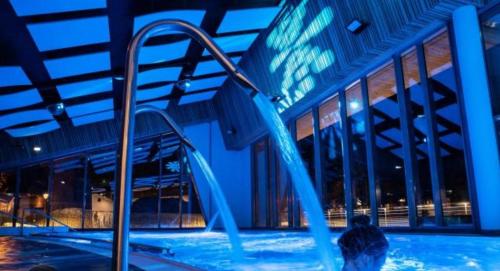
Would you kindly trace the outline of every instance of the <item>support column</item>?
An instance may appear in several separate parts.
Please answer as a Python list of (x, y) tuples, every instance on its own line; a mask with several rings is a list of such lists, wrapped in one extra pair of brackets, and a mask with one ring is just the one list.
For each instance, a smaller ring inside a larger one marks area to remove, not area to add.
[(159, 145), (158, 156), (159, 169), (158, 176), (158, 181), (157, 185), (158, 189), (157, 194), (157, 227), (161, 229), (161, 211), (162, 203), (161, 205), (162, 191), (162, 183), (161, 185), (163, 172), (162, 153), (162, 143), (163, 135), (160, 135)]
[(88, 187), (88, 157), (86, 156), (82, 159), (84, 159), (83, 163), (84, 168), (83, 185), (83, 197), (82, 202), (81, 227), (82, 231), (84, 229), (85, 217), (87, 205)]
[(371, 212), (370, 211), (371, 222), (375, 225), (379, 226), (378, 208), (380, 205), (380, 200), (381, 198), (380, 193), (381, 189), (376, 171), (376, 152), (375, 133), (373, 119), (372, 109), (370, 105), (370, 98), (369, 96), (367, 78), (363, 77), (361, 80), (362, 97), (364, 110), (365, 132), (366, 149), (367, 163), (367, 167), (369, 187), (370, 206)]
[(435, 213), (435, 222), (436, 226), (444, 226), (445, 224), (443, 212), (443, 203), (442, 201), (445, 196), (443, 181), (443, 177), (442, 166), (439, 137), (437, 128), (435, 104), (434, 103), (434, 91), (429, 81), (426, 66), (425, 55), (423, 45), (419, 45), (417, 48), (417, 52), (422, 89), (424, 102), (423, 103), (427, 134), (426, 135), (429, 156), (430, 170), (432, 186), (433, 201)]
[(341, 113), (342, 137), (342, 148), (343, 160), (344, 182), (344, 188), (346, 215), (347, 226), (350, 227), (351, 225), (351, 220), (354, 215), (353, 185), (351, 173), (352, 155), (352, 145), (351, 138), (350, 123), (347, 116), (347, 108), (345, 90), (341, 90), (339, 93), (339, 97)]
[(48, 195), (48, 199), (46, 201), (46, 226), (49, 227), (50, 225), (51, 203), (53, 196), (53, 192), (54, 172), (54, 165), (52, 161), (49, 165), (48, 187), (48, 192), (47, 190)]
[[(294, 190), (296, 189), (292, 189), (293, 201), (293, 227), (296, 228), (300, 228), (301, 223), (300, 218), (301, 209), (300, 202), (297, 191)], [(291, 137), (296, 144), (297, 138), (296, 134), (297, 132), (296, 126), (296, 122), (295, 120), (291, 123), (290, 128)]]
[(400, 120), (403, 143), (404, 163), (406, 195), (407, 199), (409, 224), (410, 228), (417, 228), (417, 207), (416, 192), (417, 194), (416, 184), (419, 180), (418, 171), (418, 166), (414, 141), (413, 119), (412, 118), (410, 100), (411, 102), (410, 93), (405, 88), (401, 59), (399, 56), (394, 58), (395, 76), (396, 80), (397, 94), (400, 116)]
[(463, 127), (467, 129), (472, 160), (475, 189), (477, 194), (480, 225), (482, 231), (500, 231), (500, 213), (497, 208), (500, 204), (500, 159), (496, 147), (498, 143), (496, 137), (490, 95), (479, 22), (476, 8), (471, 5), (459, 8), (453, 14), (453, 25), (460, 82), (462, 91), (466, 125)]
[(325, 183), (323, 172), (322, 152), (321, 143), (320, 124), (319, 126), (320, 118), (319, 113), (319, 109), (316, 105), (312, 110), (313, 120), (314, 158), (315, 174), (315, 186), (317, 195), (321, 205), (324, 209), (325, 204), (324, 195), (324, 181)]

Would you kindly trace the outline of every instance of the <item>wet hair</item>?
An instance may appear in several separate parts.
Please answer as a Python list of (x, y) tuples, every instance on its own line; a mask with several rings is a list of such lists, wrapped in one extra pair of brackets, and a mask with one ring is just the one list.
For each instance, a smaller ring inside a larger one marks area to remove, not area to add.
[(373, 257), (377, 258), (385, 256), (389, 246), (388, 242), (383, 233), (379, 228), (373, 225), (370, 225), (370, 219), (366, 216), (357, 216), (352, 218), (351, 223), (353, 227), (342, 234), (337, 243), (340, 248), (345, 261), (355, 260), (360, 256), (364, 254)]

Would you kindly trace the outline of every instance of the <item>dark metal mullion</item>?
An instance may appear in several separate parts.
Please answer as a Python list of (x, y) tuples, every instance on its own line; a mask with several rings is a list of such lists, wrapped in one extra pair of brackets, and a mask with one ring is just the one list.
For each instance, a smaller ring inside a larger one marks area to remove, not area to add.
[(51, 202), (53, 198), (53, 193), (54, 173), (54, 165), (52, 161), (48, 166), (49, 167), (48, 184), (48, 189), (47, 194), (48, 192), (48, 198), (45, 203), (46, 203), (45, 209), (46, 213), (46, 226), (49, 227), (50, 225), (51, 215), (50, 217), (51, 211)]
[(437, 131), (437, 127), (434, 104), (433, 90), (429, 82), (426, 68), (425, 55), (423, 45), (421, 44), (416, 46), (419, 66), (419, 70), (424, 100), (424, 108), (427, 130), (427, 140), (431, 173), (433, 199), (435, 214), (435, 220), (436, 226), (444, 226), (443, 207), (442, 201), (444, 193), (443, 180), (443, 174), (441, 164), (441, 160), (439, 140)]
[(313, 126), (313, 134), (314, 150), (314, 154), (315, 182), (316, 192), (319, 200), (322, 207), (325, 206), (324, 183), (323, 167), (322, 154), (321, 138), (319, 121), (320, 123), (319, 109), (316, 105), (312, 108)]
[(81, 221), (81, 228), (83, 231), (85, 224), (85, 217), (87, 205), (87, 200), (88, 190), (87, 192), (88, 184), (88, 165), (89, 159), (86, 155), (83, 162), (84, 164), (83, 187), (83, 197), (82, 202)]
[(353, 194), (353, 185), (351, 172), (352, 156), (352, 147), (350, 126), (350, 122), (347, 116), (347, 110), (346, 97), (345, 90), (340, 90), (339, 93), (340, 108), (341, 113), (342, 135), (342, 150), (343, 160), (344, 182), (344, 190), (346, 209), (346, 218), (348, 227), (351, 226), (351, 220), (354, 215)]
[(368, 175), (369, 191), (371, 215), (371, 220), (374, 225), (379, 225), (378, 208), (380, 205), (380, 185), (376, 171), (376, 153), (375, 132), (374, 128), (373, 119), (372, 109), (370, 105), (370, 100), (367, 82), (367, 78), (364, 77), (360, 79), (361, 83), (362, 99), (364, 109), (363, 111), (364, 115), (366, 148), (367, 168)]
[(161, 211), (162, 203), (161, 205), (162, 193), (162, 186), (163, 164), (162, 153), (163, 135), (160, 135), (159, 143), (158, 156), (159, 171), (158, 174), (158, 183), (157, 188), (158, 186), (157, 197), (157, 228), (161, 228)]
[[(21, 167), (17, 167), (16, 170), (16, 183), (15, 190), (14, 205), (12, 223), (12, 227), (16, 227), (17, 225), (17, 220), (20, 202), (20, 196), (21, 176)], [(23, 217), (20, 218), (23, 219)]]
[(410, 228), (417, 228), (417, 215), (416, 186), (415, 184), (419, 182), (418, 169), (418, 163), (416, 154), (416, 150), (414, 138), (413, 117), (412, 117), (409, 91), (405, 91), (404, 78), (402, 67), (401, 58), (398, 56), (394, 58), (395, 77), (396, 81), (397, 95), (400, 114), (400, 122), (402, 134), (404, 160), (405, 182), (408, 210), (408, 215)]
[(183, 143), (181, 140), (179, 147), (179, 196), (179, 200), (178, 204), (179, 208), (179, 228), (182, 228), (183, 220), (183, 204), (182, 200), (183, 194), (183, 190), (182, 186), (183, 186), (184, 173), (184, 169), (183, 152), (182, 153), (183, 147)]
[[(301, 223), (300, 222), (300, 200), (295, 189), (292, 190), (293, 200), (292, 206), (293, 216), (293, 227), (300, 227)], [(290, 131), (292, 139), (296, 145), (297, 141), (297, 137), (296, 132), (297, 134), (296, 120), (295, 120), (291, 122), (290, 127)]]
[(268, 151), (269, 163), (269, 183), (268, 188), (269, 188), (267, 201), (268, 200), (270, 224), (267, 226), (276, 227), (278, 223), (278, 211), (276, 207), (277, 197), (277, 174), (279, 174), (276, 169), (277, 169), (277, 158), (275, 154), (275, 145), (273, 140), (268, 140), (269, 144)]

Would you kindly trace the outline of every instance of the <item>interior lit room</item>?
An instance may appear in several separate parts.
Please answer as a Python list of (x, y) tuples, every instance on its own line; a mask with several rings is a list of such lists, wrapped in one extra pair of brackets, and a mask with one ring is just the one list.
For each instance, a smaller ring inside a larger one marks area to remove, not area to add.
[(326, 271), (431, 270), (500, 270), (500, 0), (51, 0), (1, 0), (0, 5), (0, 270), (181, 270), (322, 270)]

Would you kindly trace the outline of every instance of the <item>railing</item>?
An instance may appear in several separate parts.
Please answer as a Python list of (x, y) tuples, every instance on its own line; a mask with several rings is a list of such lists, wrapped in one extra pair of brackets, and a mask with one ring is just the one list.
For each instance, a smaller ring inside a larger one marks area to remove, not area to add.
[[(65, 228), (69, 231), (74, 231), (74, 229), (68, 225), (64, 223), (42, 211), (38, 209), (28, 208), (23, 208), (22, 211), (21, 220), (20, 218), (21, 224), (21, 235), (24, 235), (24, 231), (25, 225), (35, 226), (36, 227), (46, 229), (50, 228), (51, 232), (55, 232), (56, 227), (61, 227)], [(32, 224), (24, 223), (27, 221), (32, 221)]]
[[(408, 217), (408, 206), (390, 206), (378, 208), (379, 225), (383, 227), (405, 227), (409, 226)], [(471, 217), (471, 206), (469, 202), (460, 202), (458, 203), (449, 203), (443, 204), (443, 212), (445, 217), (452, 217), (456, 218)], [(346, 227), (346, 211), (342, 208), (338, 208), (336, 209), (328, 209), (324, 212), (330, 227)], [(421, 218), (432, 218), (435, 216), (434, 205), (432, 204), (417, 205), (417, 215)], [(354, 215), (370, 215), (371, 210), (368, 208), (360, 208), (354, 210)], [(465, 223), (467, 223), (467, 219), (464, 219)], [(458, 222), (463, 221), (459, 219)]]
[(0, 211), (0, 227), (12, 227), (14, 219), (17, 221), (19, 221), (15, 224), (19, 223), (20, 220), (15, 216), (13, 214), (2, 211)]

